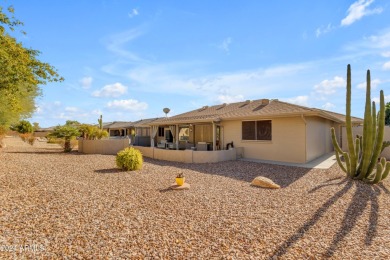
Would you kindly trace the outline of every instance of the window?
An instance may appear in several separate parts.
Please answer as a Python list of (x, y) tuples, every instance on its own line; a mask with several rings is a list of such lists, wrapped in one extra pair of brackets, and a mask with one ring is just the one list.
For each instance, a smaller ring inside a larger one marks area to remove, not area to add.
[(159, 127), (158, 130), (158, 137), (164, 137), (164, 128), (163, 127)]
[(263, 120), (261, 121), (243, 121), (242, 124), (242, 140), (272, 140), (272, 124), (271, 120)]

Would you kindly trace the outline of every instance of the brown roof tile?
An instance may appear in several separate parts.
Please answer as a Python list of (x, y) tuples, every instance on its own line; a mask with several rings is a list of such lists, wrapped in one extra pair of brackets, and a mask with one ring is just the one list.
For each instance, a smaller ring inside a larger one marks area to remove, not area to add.
[(119, 121), (115, 121), (109, 124), (103, 124), (103, 128), (105, 129), (122, 128), (127, 128), (131, 127), (133, 123), (131, 122)]
[[(223, 104), (211, 106), (207, 106), (171, 117), (158, 119), (153, 122), (152, 125), (161, 124), (174, 124), (179, 123), (202, 122), (200, 121), (209, 122), (215, 120), (230, 120), (243, 118), (270, 117), (291, 116), (295, 115), (318, 116), (342, 123), (345, 122), (345, 116), (341, 114), (319, 109), (306, 107), (288, 103), (277, 100), (259, 99), (260, 100), (247, 101), (228, 104)], [(355, 123), (361, 123), (362, 119), (354, 117), (351, 119)]]

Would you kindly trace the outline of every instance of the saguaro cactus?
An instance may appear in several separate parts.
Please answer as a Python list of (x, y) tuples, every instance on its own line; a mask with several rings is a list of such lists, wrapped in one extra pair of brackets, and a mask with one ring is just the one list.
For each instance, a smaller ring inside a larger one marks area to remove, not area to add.
[(101, 114), (99, 120), (98, 118), (99, 128), (101, 130), (103, 130), (103, 123), (102, 116)]
[[(366, 99), (363, 126), (363, 135), (361, 138), (357, 137), (353, 139), (351, 116), (351, 69), (349, 64), (347, 67), (347, 82), (346, 105), (346, 129), (348, 148), (348, 152), (343, 152), (340, 147), (337, 141), (334, 128), (331, 129), (332, 139), (335, 151), (337, 161), (342, 170), (348, 174), (352, 178), (362, 180), (368, 183), (376, 184), (388, 176), (390, 169), (390, 162), (386, 162), (386, 158), (381, 158), (379, 162), (377, 161), (382, 149), (384, 133), (385, 115), (385, 107), (383, 90), (380, 91), (380, 109), (377, 115), (376, 110), (375, 102), (371, 102), (371, 89), (370, 70), (367, 71), (367, 80)], [(345, 163), (342, 162), (341, 157), (342, 156), (345, 162)], [(374, 169), (376, 164), (376, 171)]]

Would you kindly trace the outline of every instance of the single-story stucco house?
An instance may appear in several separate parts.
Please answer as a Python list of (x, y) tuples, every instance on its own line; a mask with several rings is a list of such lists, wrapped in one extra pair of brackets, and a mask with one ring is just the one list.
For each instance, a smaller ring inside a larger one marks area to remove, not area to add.
[(107, 131), (108, 132), (110, 137), (123, 137), (127, 136), (131, 134), (131, 130), (132, 128), (133, 122), (115, 121), (113, 122), (107, 123), (103, 123), (103, 129)]
[[(205, 106), (201, 108), (174, 116), (152, 120), (147, 124), (151, 127), (150, 138), (152, 147), (181, 150), (188, 149), (195, 151), (210, 151), (227, 150), (233, 146), (241, 152), (240, 157), (250, 159), (266, 160), (295, 163), (306, 163), (323, 155), (333, 151), (330, 128), (335, 127), (337, 136), (341, 144), (341, 126), (345, 125), (345, 115), (324, 110), (296, 105), (274, 99), (260, 99), (256, 100), (210, 106)], [(352, 119), (354, 125), (360, 125), (364, 120), (354, 117)]]

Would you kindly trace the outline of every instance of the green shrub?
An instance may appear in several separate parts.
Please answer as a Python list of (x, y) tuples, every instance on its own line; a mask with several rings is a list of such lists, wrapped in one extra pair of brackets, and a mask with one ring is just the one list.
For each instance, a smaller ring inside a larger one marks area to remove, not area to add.
[(17, 132), (22, 134), (31, 133), (33, 132), (33, 127), (30, 122), (29, 122), (25, 120), (21, 120), (18, 124), (14, 126), (12, 130), (16, 130)]
[(142, 168), (143, 161), (143, 157), (141, 152), (139, 150), (135, 149), (132, 147), (128, 147), (118, 153), (116, 157), (116, 163), (119, 168), (130, 171), (138, 170)]

